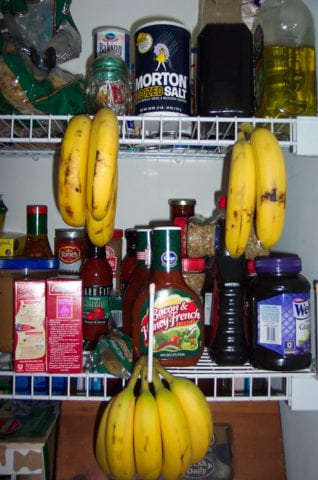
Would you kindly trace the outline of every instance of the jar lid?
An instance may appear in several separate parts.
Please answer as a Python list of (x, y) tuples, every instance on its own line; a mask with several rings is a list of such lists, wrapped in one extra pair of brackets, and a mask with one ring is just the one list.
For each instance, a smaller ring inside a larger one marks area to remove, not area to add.
[(196, 200), (194, 199), (184, 199), (178, 198), (176, 199), (168, 199), (168, 202), (170, 206), (178, 205), (185, 206), (193, 206), (196, 204)]
[(204, 271), (205, 269), (206, 264), (205, 259), (204, 257), (200, 257), (196, 258), (182, 258), (182, 268), (183, 272), (196, 271)]
[(106, 71), (109, 70), (119, 70), (121, 74), (127, 75), (127, 66), (123, 59), (117, 54), (113, 50), (109, 50), (106, 54), (98, 56), (93, 62), (91, 68), (93, 72), (101, 69)]
[(255, 268), (257, 273), (271, 273), (275, 274), (294, 273), (299, 273), (302, 267), (301, 258), (296, 255), (284, 256), (264, 256), (255, 258)]
[(86, 234), (86, 232), (84, 228), (78, 229), (74, 229), (63, 228), (59, 229), (55, 229), (55, 234), (56, 238), (65, 238), (70, 239), (85, 238)]
[(46, 258), (10, 257), (12, 258), (0, 258), (0, 269), (15, 270), (25, 270), (27, 269), (32, 270), (41, 270), (54, 269), (58, 269), (59, 265), (59, 261), (56, 257)]
[(114, 229), (113, 236), (112, 238), (122, 238), (123, 236), (123, 229)]
[(46, 214), (48, 213), (48, 209), (47, 205), (27, 205), (27, 214)]

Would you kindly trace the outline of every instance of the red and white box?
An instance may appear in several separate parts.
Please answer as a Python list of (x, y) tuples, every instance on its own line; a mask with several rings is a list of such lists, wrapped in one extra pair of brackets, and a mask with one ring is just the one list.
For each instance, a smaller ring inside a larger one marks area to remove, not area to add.
[(82, 373), (82, 357), (83, 353), (82, 344), (82, 281), (79, 277), (62, 276), (47, 279), (46, 311), (47, 345), (47, 373)]
[(15, 280), (14, 287), (14, 371), (18, 373), (32, 373), (45, 372), (46, 366), (46, 326), (45, 317), (46, 313), (45, 304), (45, 299), (46, 285), (45, 280)]

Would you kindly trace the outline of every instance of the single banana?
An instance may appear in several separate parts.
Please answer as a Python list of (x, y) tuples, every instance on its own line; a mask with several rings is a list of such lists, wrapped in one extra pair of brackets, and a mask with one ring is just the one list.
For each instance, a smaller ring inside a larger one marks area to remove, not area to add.
[(285, 160), (283, 152), (275, 135), (268, 129), (264, 127), (259, 127), (252, 130), (250, 136), (250, 140), (254, 155), (256, 174), (256, 232), (258, 238), (265, 249), (271, 249), (280, 239), (283, 231), (285, 218), (287, 185)]
[(113, 196), (107, 212), (105, 216), (102, 220), (95, 220), (89, 210), (87, 210), (86, 223), (86, 228), (88, 236), (91, 242), (95, 245), (101, 247), (105, 246), (112, 238), (114, 229), (116, 212), (117, 202), (118, 180), (117, 168), (114, 183), (114, 187)]
[(180, 480), (186, 473), (192, 461), (191, 441), (189, 427), (183, 410), (177, 398), (170, 389), (165, 387), (161, 381), (159, 376), (155, 369), (153, 371), (153, 382), (155, 390), (155, 396), (158, 408), (160, 421), (162, 444), (162, 464), (161, 475), (166, 480)]
[(134, 445), (136, 468), (137, 475), (143, 480), (156, 480), (160, 475), (162, 464), (162, 452), (161, 435), (159, 414), (156, 400), (155, 399), (149, 388), (147, 367), (143, 367), (142, 376), (141, 391), (136, 401), (134, 423)]
[(71, 118), (67, 126), (62, 140), (59, 158), (58, 175), (58, 187), (57, 198), (59, 211), (65, 223), (74, 227), (82, 227), (85, 225), (86, 211), (86, 182), (89, 146), (92, 122), (89, 116), (84, 114), (78, 114)]
[(244, 134), (241, 139), (240, 134), (238, 139), (235, 143), (232, 150), (229, 177), (226, 214), (225, 231), (225, 245), (231, 256), (235, 258), (241, 256), (245, 250), (250, 236), (254, 218), (256, 194), (255, 162), (251, 144), (246, 140)]
[(187, 420), (189, 427), (192, 450), (192, 455), (191, 464), (197, 463), (203, 459), (207, 452), (213, 436), (214, 427), (212, 414), (208, 403), (204, 395), (198, 386), (189, 379), (184, 377), (177, 377), (168, 372), (165, 368), (161, 366), (158, 360), (156, 360), (156, 368), (158, 372), (167, 381), (172, 392), (180, 403)]
[(115, 180), (117, 169), (117, 161), (119, 145), (119, 124), (115, 113), (110, 108), (102, 108), (96, 114), (93, 119), (90, 140), (88, 160), (87, 179), (87, 208), (94, 219), (101, 221), (107, 213), (112, 200)]
[(135, 474), (135, 464), (133, 440), (135, 401), (134, 389), (140, 373), (142, 366), (137, 364), (126, 387), (113, 398), (106, 425), (106, 460), (111, 472), (111, 476), (119, 480), (131, 480)]
[(98, 424), (95, 446), (95, 457), (98, 464), (101, 469), (106, 475), (110, 475), (111, 471), (107, 461), (106, 450), (106, 427), (112, 401), (112, 399), (107, 405), (101, 417), (99, 425)]

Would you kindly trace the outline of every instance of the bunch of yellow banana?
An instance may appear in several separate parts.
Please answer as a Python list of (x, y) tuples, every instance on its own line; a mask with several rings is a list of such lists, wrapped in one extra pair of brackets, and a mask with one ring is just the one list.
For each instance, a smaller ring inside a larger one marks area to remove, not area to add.
[[(173, 376), (156, 361), (153, 371), (151, 384), (149, 384), (146, 360), (143, 356), (138, 362), (126, 387), (108, 403), (98, 426), (95, 449), (96, 460), (103, 472), (115, 480), (130, 480), (136, 477), (141, 480), (155, 480), (159, 478), (166, 480), (180, 480), (186, 473), (190, 465), (197, 463), (205, 456), (213, 436), (213, 420), (209, 406), (201, 390), (190, 379)], [(136, 384), (140, 374), (141, 379), (138, 389)]]
[(228, 188), (226, 213), (225, 234), (225, 246), (232, 257), (239, 257), (244, 253), (250, 236), (254, 217), (256, 194), (255, 163), (251, 145), (243, 133), (238, 138), (232, 149)]
[(280, 240), (284, 226), (286, 203), (286, 168), (284, 154), (275, 135), (268, 129), (264, 127), (254, 127), (250, 124), (245, 123), (240, 126), (244, 138), (240, 135), (232, 150), (228, 191), (226, 215), (226, 223), (225, 244), (230, 254), (234, 257), (240, 256), (244, 252), (250, 236), (255, 215), (256, 234), (264, 249), (270, 249)]
[(87, 232), (90, 239), (96, 246), (104, 246), (112, 237), (115, 219), (117, 200), (118, 176), (118, 167), (117, 163), (119, 144), (119, 127), (116, 115), (111, 109), (101, 108), (92, 119), (88, 115), (80, 114), (73, 116), (67, 126), (63, 137), (59, 162), (58, 179), (58, 207), (64, 222), (74, 227), (82, 227), (86, 225)]

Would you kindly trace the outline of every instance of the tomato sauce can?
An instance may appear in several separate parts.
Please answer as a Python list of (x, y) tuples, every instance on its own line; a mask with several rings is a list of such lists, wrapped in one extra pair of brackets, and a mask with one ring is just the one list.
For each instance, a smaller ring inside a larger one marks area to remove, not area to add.
[(59, 273), (65, 274), (78, 275), (83, 261), (86, 257), (87, 243), (85, 229), (63, 229), (55, 229), (55, 255), (59, 262)]
[(103, 26), (97, 27), (93, 30), (93, 38), (94, 44), (93, 49), (95, 58), (106, 53), (109, 49), (113, 49), (125, 62), (128, 68), (130, 65), (130, 36), (129, 31), (123, 28), (116, 27), (112, 26)]
[(135, 54), (135, 115), (177, 115), (188, 116), (191, 112), (190, 60), (191, 44), (191, 38), (190, 31), (180, 23), (172, 21), (157, 21), (144, 24), (134, 34)]

